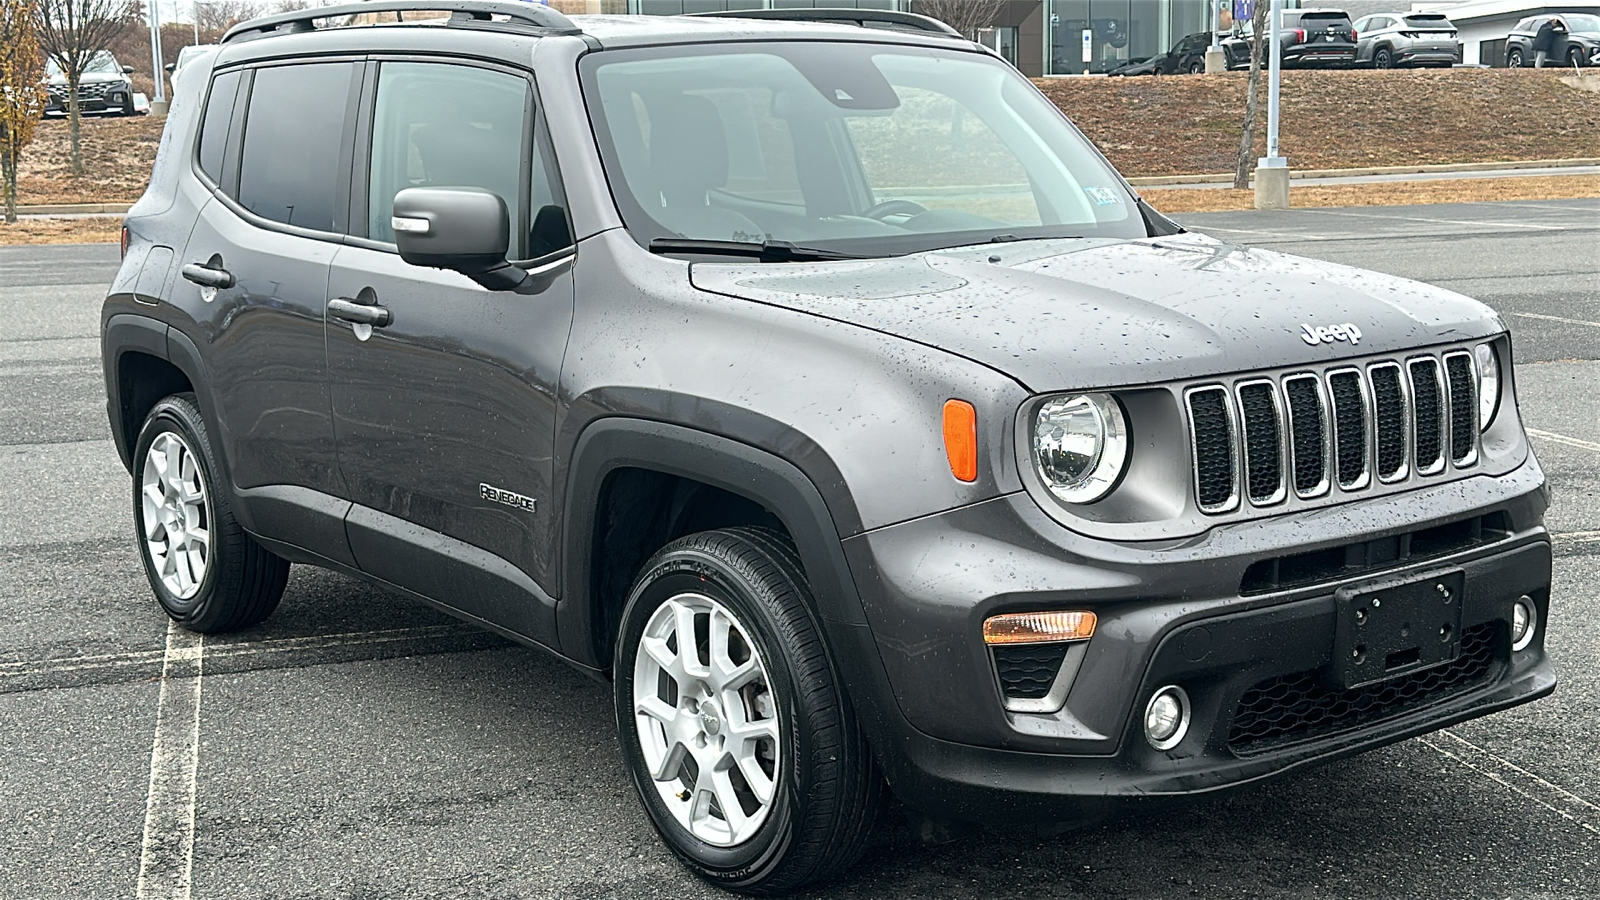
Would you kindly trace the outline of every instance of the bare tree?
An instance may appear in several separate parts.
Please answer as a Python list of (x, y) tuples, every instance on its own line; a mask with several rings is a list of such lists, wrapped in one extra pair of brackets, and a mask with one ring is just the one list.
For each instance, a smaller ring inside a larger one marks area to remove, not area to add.
[(96, 55), (106, 50), (115, 38), (135, 20), (137, 14), (129, 0), (38, 0), (35, 17), (41, 47), (66, 78), (72, 174), (76, 176), (83, 174), (80, 134), (79, 86), (84, 72)]
[(31, 142), (35, 127), (42, 116), (46, 98), (43, 68), (39, 51), (33, 9), (30, 0), (0, 0), (0, 175), (4, 184), (4, 219), (8, 224), (17, 222), (16, 181), (21, 152)]
[(1237, 157), (1234, 186), (1237, 190), (1249, 187), (1249, 175), (1254, 161), (1255, 127), (1258, 116), (1260, 85), (1260, 74), (1262, 65), (1264, 40), (1267, 27), (1269, 0), (1256, 0), (1251, 21), (1253, 29), (1245, 114), (1240, 145)]
[(206, 42), (215, 42), (230, 28), (235, 24), (265, 15), (268, 8), (266, 3), (247, 0), (203, 0), (196, 7), (199, 31)]
[(980, 29), (991, 26), (998, 20), (1005, 5), (1005, 0), (918, 0), (914, 7), (915, 12), (942, 21), (968, 38), (975, 40)]

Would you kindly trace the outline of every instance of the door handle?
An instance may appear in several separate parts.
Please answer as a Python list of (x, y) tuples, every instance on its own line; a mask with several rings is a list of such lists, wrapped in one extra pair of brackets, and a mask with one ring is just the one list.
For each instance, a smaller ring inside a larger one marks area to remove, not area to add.
[(191, 263), (183, 266), (180, 272), (184, 278), (198, 285), (215, 289), (227, 289), (233, 287), (235, 283), (233, 276), (227, 270), (197, 263)]
[(335, 298), (328, 302), (328, 313), (336, 318), (356, 324), (377, 327), (387, 326), (391, 321), (390, 311), (384, 307), (359, 303), (347, 298)]

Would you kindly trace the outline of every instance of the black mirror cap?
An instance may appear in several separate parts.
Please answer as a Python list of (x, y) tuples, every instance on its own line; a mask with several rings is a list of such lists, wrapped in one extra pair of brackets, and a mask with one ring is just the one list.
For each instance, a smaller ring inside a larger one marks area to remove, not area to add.
[(414, 265), (457, 270), (470, 274), (504, 265), (509, 247), (509, 212), (503, 199), (495, 193), (477, 188), (408, 188), (396, 193), (393, 203), (396, 243), (403, 260)]

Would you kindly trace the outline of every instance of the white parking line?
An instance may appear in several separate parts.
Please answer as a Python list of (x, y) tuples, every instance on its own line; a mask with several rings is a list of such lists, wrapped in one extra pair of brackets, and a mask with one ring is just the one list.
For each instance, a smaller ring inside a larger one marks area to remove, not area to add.
[[(1497, 783), (1520, 796), (1530, 800), (1596, 836), (1600, 835), (1600, 806), (1542, 778), (1486, 750), (1450, 731), (1446, 730), (1419, 739), (1424, 745)], [(1440, 745), (1449, 741), (1449, 748)]]
[(1543, 225), (1528, 223), (1485, 222), (1419, 217), (1415, 216), (1401, 216), (1352, 212), (1345, 210), (1318, 209), (1319, 214), (1358, 218), (1377, 219), (1394, 222), (1423, 222), (1435, 224), (1445, 224), (1478, 228), (1517, 228), (1541, 231), (1560, 231), (1569, 230), (1569, 226)]
[(1524, 313), (1512, 313), (1513, 316), (1524, 318), (1557, 322), (1568, 324), (1600, 328), (1600, 322), (1595, 322), (1542, 314)]
[(203, 667), (204, 637), (170, 623), (159, 696), (139, 874), (136, 894), (137, 900), (186, 900), (190, 898), (195, 819), (196, 780), (199, 745), (199, 722)]
[(1581, 449), (1600, 452), (1600, 443), (1588, 441), (1534, 428), (1525, 428), (1526, 433), (1531, 436)]

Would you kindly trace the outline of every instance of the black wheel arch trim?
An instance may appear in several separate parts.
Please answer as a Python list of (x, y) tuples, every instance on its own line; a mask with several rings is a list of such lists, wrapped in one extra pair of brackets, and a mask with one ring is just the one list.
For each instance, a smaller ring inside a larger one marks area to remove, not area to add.
[(170, 362), (167, 333), (170, 326), (152, 317), (128, 313), (121, 313), (108, 317), (102, 331), (102, 360), (107, 396), (107, 411), (115, 446), (125, 468), (131, 473), (133, 448), (124, 414), (119, 373), (122, 365), (122, 357), (131, 352), (140, 353)]

